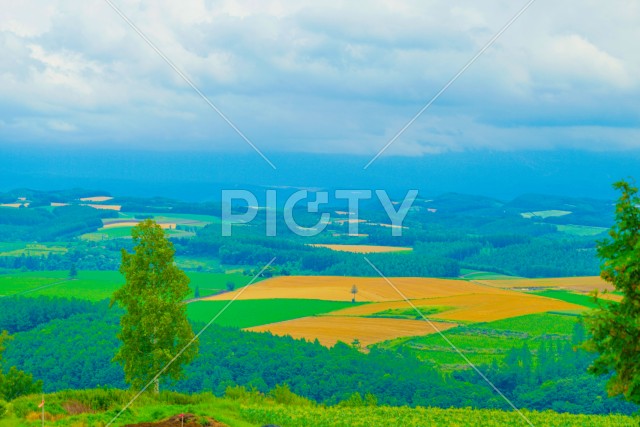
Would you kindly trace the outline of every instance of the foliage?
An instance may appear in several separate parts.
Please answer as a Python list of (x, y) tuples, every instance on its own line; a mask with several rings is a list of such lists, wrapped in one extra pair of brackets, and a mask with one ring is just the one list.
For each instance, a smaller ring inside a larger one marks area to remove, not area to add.
[(148, 218), (132, 229), (132, 236), (136, 245), (132, 254), (123, 249), (120, 272), (125, 276), (126, 284), (114, 293), (111, 304), (117, 303), (126, 310), (121, 319), (121, 330), (118, 337), (123, 343), (113, 360), (123, 364), (126, 381), (136, 389), (141, 389), (153, 380), (158, 385), (156, 375), (178, 379), (182, 372), (182, 365), (187, 364), (197, 355), (198, 343), (186, 318), (186, 307), (183, 301), (189, 294), (189, 279), (183, 271), (176, 267), (173, 261), (174, 251), (172, 244), (167, 240), (161, 227)]
[(60, 298), (42, 297), (28, 298), (19, 296), (17, 297), (0, 299), (0, 330), (6, 330), (12, 334), (29, 330), (55, 319), (64, 319), (74, 315), (87, 312), (92, 310), (93, 306), (90, 302), (80, 300)]
[(0, 403), (3, 400), (11, 400), (20, 396), (40, 392), (42, 389), (42, 381), (34, 381), (32, 375), (19, 370), (15, 366), (11, 366), (7, 372), (4, 372), (3, 355), (5, 348), (5, 342), (13, 338), (4, 330), (0, 335)]
[(591, 336), (585, 344), (585, 349), (599, 353), (589, 370), (596, 375), (601, 375), (614, 372), (606, 386), (610, 395), (622, 395), (629, 400), (640, 403), (640, 344), (638, 340), (640, 333), (640, 265), (640, 199), (637, 188), (624, 181), (614, 183), (614, 187), (622, 193), (616, 205), (615, 214), (615, 223), (609, 233), (610, 238), (599, 243), (598, 254), (603, 261), (601, 275), (603, 279), (613, 284), (615, 290), (624, 294), (619, 304), (603, 304), (589, 315), (587, 324)]

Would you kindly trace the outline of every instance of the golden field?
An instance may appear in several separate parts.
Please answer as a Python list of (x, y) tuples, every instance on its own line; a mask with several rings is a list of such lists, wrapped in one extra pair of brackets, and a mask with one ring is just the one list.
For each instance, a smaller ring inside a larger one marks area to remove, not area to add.
[[(541, 313), (549, 311), (571, 311), (584, 310), (585, 307), (550, 298), (517, 292), (510, 292), (505, 294), (485, 293), (458, 295), (436, 298), (411, 300), (411, 303), (419, 309), (433, 307), (446, 307), (448, 310), (435, 314), (429, 314), (427, 318), (453, 321), (470, 322), (486, 322), (530, 314)], [(329, 313), (330, 316), (363, 316), (372, 315), (389, 309), (406, 309), (411, 311), (412, 307), (405, 301), (394, 301), (369, 304), (343, 309)]]
[[(318, 317), (307, 317), (281, 322), (249, 328), (247, 330), (257, 332), (270, 332), (276, 335), (284, 336), (288, 335), (297, 339), (302, 338), (312, 341), (317, 338), (320, 343), (326, 346), (332, 346), (339, 341), (350, 343), (357, 338), (363, 347), (375, 343), (399, 337), (410, 336), (420, 336), (438, 333), (431, 324), (422, 320), (414, 320), (356, 317), (340, 317), (320, 316)], [(437, 329), (442, 331), (458, 326), (454, 323), (432, 322)]]
[(377, 253), (400, 252), (411, 251), (414, 249), (410, 247), (380, 246), (378, 245), (359, 245), (337, 244), (311, 244), (308, 246), (318, 247), (322, 247), (337, 251), (355, 253)]
[[(315, 299), (337, 301), (351, 301), (352, 297), (351, 291), (353, 284), (359, 289), (355, 299), (360, 302), (375, 302), (404, 300), (402, 296), (382, 278), (368, 277), (316, 276), (282, 276), (262, 281), (247, 288), (214, 296), (206, 299), (211, 300), (229, 300), (236, 297), (241, 300), (252, 299), (276, 299), (280, 298), (297, 299)], [(409, 277), (411, 278), (390, 278), (391, 283), (405, 296), (410, 299), (420, 299), (479, 293), (487, 295), (502, 294), (510, 294), (512, 291), (485, 286), (461, 280)]]
[(600, 291), (605, 290), (614, 291), (613, 286), (598, 276), (583, 276), (580, 277), (544, 278), (531, 279), (521, 278), (516, 279), (486, 280), (477, 280), (476, 282), (490, 286), (502, 288), (556, 288), (584, 292), (590, 292), (596, 289)]
[[(106, 222), (103, 221), (104, 225), (103, 226), (104, 229), (116, 228), (127, 227), (134, 227), (139, 225), (140, 221), (128, 221)], [(164, 229), (175, 229), (177, 224), (173, 223), (158, 223), (159, 226)]]

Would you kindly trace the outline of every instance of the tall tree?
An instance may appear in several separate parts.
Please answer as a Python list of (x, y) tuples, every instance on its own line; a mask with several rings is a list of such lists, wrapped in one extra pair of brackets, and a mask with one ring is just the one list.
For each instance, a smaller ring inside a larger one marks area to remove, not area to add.
[(126, 310), (120, 321), (121, 329), (117, 337), (123, 342), (114, 359), (123, 365), (126, 381), (135, 389), (141, 389), (151, 382), (157, 374), (162, 373), (154, 382), (154, 391), (159, 392), (159, 378), (168, 377), (178, 380), (182, 375), (182, 365), (189, 363), (198, 353), (198, 343), (187, 319), (185, 299), (190, 293), (188, 276), (174, 264), (174, 249), (172, 243), (166, 238), (163, 229), (151, 219), (147, 219), (132, 229), (132, 235), (135, 245), (133, 254), (122, 249), (122, 263), (119, 271), (125, 278), (125, 284), (113, 294), (111, 305), (117, 303)]
[(609, 233), (610, 238), (598, 243), (598, 254), (602, 261), (601, 270), (601, 277), (614, 286), (616, 291), (622, 293), (622, 299), (619, 304), (600, 301), (600, 307), (589, 314), (586, 320), (586, 326), (591, 336), (584, 344), (585, 349), (600, 354), (588, 370), (597, 375), (614, 372), (607, 384), (609, 395), (621, 395), (633, 402), (640, 403), (640, 324), (640, 201), (637, 188), (625, 181), (614, 183), (614, 188), (622, 192), (615, 209), (615, 222)]

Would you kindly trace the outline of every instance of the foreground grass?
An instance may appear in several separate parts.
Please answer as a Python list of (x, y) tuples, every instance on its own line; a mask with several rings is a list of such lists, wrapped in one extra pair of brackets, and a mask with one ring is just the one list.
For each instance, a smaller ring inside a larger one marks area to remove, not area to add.
[[(194, 414), (203, 425), (207, 419), (214, 419), (232, 427), (250, 427), (274, 424), (284, 427), (375, 426), (489, 426), (512, 426), (527, 425), (523, 416), (536, 426), (594, 427), (599, 426), (638, 426), (638, 418), (618, 415), (583, 415), (561, 414), (551, 411), (538, 412), (523, 410), (522, 415), (512, 411), (480, 410), (465, 408), (442, 409), (375, 406), (366, 406), (361, 398), (351, 399), (338, 405), (329, 407), (316, 404), (293, 394), (285, 387), (277, 387), (267, 396), (237, 387), (229, 389), (224, 399), (208, 394), (187, 395), (164, 392), (157, 396), (144, 394), (111, 424), (115, 427), (136, 423), (162, 421), (181, 413)], [(45, 425), (57, 427), (104, 427), (112, 421), (132, 397), (132, 393), (119, 390), (98, 390), (67, 391), (46, 395)], [(40, 396), (33, 395), (17, 399), (6, 405), (8, 411), (0, 420), (0, 427), (33, 427), (41, 425), (39, 408)]]

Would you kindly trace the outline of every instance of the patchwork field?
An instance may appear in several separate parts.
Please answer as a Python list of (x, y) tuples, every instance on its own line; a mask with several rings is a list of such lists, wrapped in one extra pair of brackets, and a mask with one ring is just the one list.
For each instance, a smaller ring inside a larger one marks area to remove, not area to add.
[[(532, 350), (536, 352), (541, 336), (560, 338), (568, 338), (571, 334), (579, 316), (564, 315), (547, 313), (540, 313), (510, 318), (492, 322), (464, 326), (451, 330), (446, 333), (449, 340), (457, 347), (462, 350), (473, 364), (485, 364), (501, 358), (512, 348), (520, 347), (526, 342)], [(421, 337), (400, 338), (377, 344), (380, 348), (391, 349), (405, 348), (415, 353), (419, 358), (433, 362), (446, 370), (461, 369), (468, 369), (469, 367), (459, 354), (438, 336), (425, 336)]]
[(42, 244), (16, 244), (12, 250), (4, 251), (2, 246), (0, 246), (0, 256), (11, 256), (15, 257), (24, 256), (47, 256), (50, 254), (63, 254), (69, 251), (66, 247), (52, 245), (50, 246)]
[[(583, 306), (551, 298), (516, 292), (505, 294), (483, 293), (460, 295), (436, 298), (412, 300), (413, 304), (428, 318), (433, 319), (466, 322), (486, 322), (530, 314), (552, 311), (571, 311), (584, 310)], [(400, 310), (399, 316), (405, 315), (415, 317), (420, 315), (405, 301), (379, 303), (347, 308), (330, 314), (334, 316), (373, 316), (384, 311), (395, 310)], [(431, 314), (433, 308), (439, 308), (435, 314)]]
[(227, 301), (200, 301), (189, 303), (187, 309), (189, 318), (195, 321), (207, 323), (216, 316), (215, 324), (244, 328), (304, 317), (317, 315), (341, 309), (353, 303), (318, 300), (303, 300), (275, 299), (273, 300), (249, 300), (235, 301), (231, 304)]
[[(312, 341), (316, 339), (323, 345), (332, 346), (339, 341), (350, 343), (356, 339), (364, 346), (402, 336), (420, 336), (429, 335), (437, 332), (430, 324), (424, 321), (396, 319), (374, 318), (317, 316), (319, 317), (307, 317), (250, 328), (248, 330), (258, 332), (270, 332), (274, 334), (283, 336), (288, 335), (294, 338), (302, 338)], [(437, 322), (436, 327), (441, 331), (456, 327), (456, 323), (449, 323)]]
[[(123, 283), (123, 279), (118, 271), (80, 271), (77, 278), (73, 280), (68, 280), (68, 271), (14, 273), (7, 275), (0, 275), (0, 295), (7, 297), (12, 295), (61, 297), (66, 298), (76, 298), (97, 301), (110, 298), (113, 292)], [(197, 286), (201, 296), (213, 295), (226, 289), (227, 283), (231, 282), (237, 287), (245, 286), (252, 278), (238, 274), (225, 274), (190, 272), (186, 273), (191, 280), (190, 287), (193, 292), (189, 297), (193, 297)]]
[(410, 247), (381, 246), (375, 245), (359, 245), (337, 244), (311, 244), (308, 246), (322, 247), (330, 249), (335, 251), (355, 253), (377, 253), (400, 252), (406, 252), (414, 250)]
[(582, 277), (543, 278), (531, 279), (522, 278), (499, 280), (477, 280), (478, 283), (500, 288), (557, 288), (583, 292), (590, 292), (596, 289), (600, 291), (604, 290), (613, 291), (614, 289), (612, 285), (602, 279), (598, 276), (584, 276)]
[[(351, 301), (352, 296), (351, 292), (352, 286), (356, 286), (358, 290), (355, 300), (363, 302), (375, 302), (403, 300), (402, 296), (382, 278), (329, 276), (283, 276), (266, 280), (245, 290), (238, 296), (239, 291), (212, 297), (211, 300), (226, 300), (234, 298), (243, 299), (273, 299), (282, 298), (305, 299), (317, 299), (339, 301)], [(497, 294), (510, 294), (511, 291), (495, 288), (461, 280), (455, 280), (431, 278), (390, 278), (391, 283), (409, 299), (420, 299), (477, 293), (492, 295)]]

